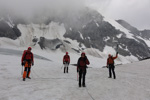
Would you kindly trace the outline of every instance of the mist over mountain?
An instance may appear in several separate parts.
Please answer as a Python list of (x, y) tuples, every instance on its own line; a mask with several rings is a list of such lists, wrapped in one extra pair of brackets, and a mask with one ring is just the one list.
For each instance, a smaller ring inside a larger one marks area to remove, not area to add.
[[(103, 53), (107, 55), (111, 51), (115, 52), (117, 50), (121, 56), (126, 57), (134, 56), (139, 60), (150, 56), (150, 45), (148, 44), (150, 36), (148, 30), (139, 31), (139, 30), (126, 22), (127, 21), (119, 20), (115, 21), (115, 20), (105, 18), (105, 17), (95, 10), (87, 7), (83, 7), (79, 6), (79, 9), (74, 9), (77, 7), (67, 7), (61, 6), (59, 10), (55, 11), (54, 9), (44, 8), (45, 9), (36, 10), (31, 16), (26, 18), (23, 16), (18, 16), (14, 14), (5, 14), (1, 16), (0, 23), (0, 37), (6, 37), (15, 40), (17, 39), (20, 43), (20, 46), (31, 46), (35, 47), (38, 46), (42, 49), (46, 49), (55, 50), (59, 49), (63, 51), (70, 50), (76, 53), (81, 53), (79, 52), (85, 51), (94, 56), (99, 57), (103, 57)], [(109, 47), (112, 50), (108, 50)], [(118, 44), (118, 48), (116, 48), (117, 46)]]
[(140, 31), (136, 28), (132, 26), (127, 22), (123, 20), (116, 20), (117, 22), (127, 29), (131, 31), (130, 32), (134, 34), (135, 35), (139, 35), (140, 33)]
[(144, 29), (146, 30), (141, 31), (141, 36), (146, 39), (149, 40), (150, 38), (149, 39), (150, 35), (150, 30)]

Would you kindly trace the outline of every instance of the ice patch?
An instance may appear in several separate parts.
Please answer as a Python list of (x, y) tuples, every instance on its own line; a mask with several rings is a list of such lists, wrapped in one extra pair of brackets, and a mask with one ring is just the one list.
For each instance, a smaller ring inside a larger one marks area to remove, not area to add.
[(104, 37), (103, 40), (103, 41), (107, 42), (110, 38), (111, 37), (106, 36), (108, 37)]
[(33, 45), (32, 42), (32, 41), (36, 35), (36, 38), (45, 37), (47, 39), (54, 39), (59, 38), (57, 39), (63, 40), (64, 37), (62, 36), (64, 35), (66, 31), (64, 25), (65, 24), (60, 24), (55, 22), (51, 22), (51, 23), (48, 24), (50, 25), (40, 24), (42, 25), (37, 24), (23, 25), (19, 24), (18, 27), (22, 34), (20, 38), (19, 36), (20, 44), (24, 46), (25, 45)]
[(79, 30), (78, 33), (80, 33), (80, 37), (83, 39), (84, 39), (82, 34)]
[(117, 38), (122, 38), (120, 37), (124, 34), (119, 34), (118, 33)]
[(100, 24), (96, 23), (97, 27), (99, 27), (99, 25)]

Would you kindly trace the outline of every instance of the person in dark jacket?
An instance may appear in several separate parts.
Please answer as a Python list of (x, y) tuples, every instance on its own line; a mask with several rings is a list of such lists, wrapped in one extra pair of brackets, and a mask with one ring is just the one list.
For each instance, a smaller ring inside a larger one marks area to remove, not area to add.
[[(107, 78), (111, 78), (112, 76), (112, 74), (113, 72), (114, 79), (116, 79), (115, 70), (114, 72), (115, 67), (114, 65), (114, 61), (118, 56), (118, 52), (117, 52), (115, 57), (111, 56), (111, 54), (108, 55), (107, 64), (108, 69), (109, 67), (109, 77)], [(111, 70), (112, 72), (111, 74)]]
[(28, 47), (28, 50), (24, 50), (24, 52), (22, 56), (21, 63), (22, 66), (24, 66), (23, 81), (25, 81), (25, 77), (26, 78), (32, 79), (29, 77), (30, 75), (31, 64), (33, 67), (34, 63), (33, 54), (31, 51), (32, 48), (30, 47)]
[(90, 63), (87, 57), (84, 52), (80, 55), (82, 56), (78, 59), (77, 66), (77, 72), (79, 72), (79, 87), (81, 87), (81, 79), (83, 79), (82, 82), (82, 86), (85, 87), (86, 86), (85, 83), (85, 78), (87, 65), (91, 64)]
[(68, 74), (68, 67), (70, 63), (70, 55), (69, 57), (68, 52), (66, 52), (66, 56), (65, 54), (63, 58), (64, 69), (64, 73), (67, 72)]

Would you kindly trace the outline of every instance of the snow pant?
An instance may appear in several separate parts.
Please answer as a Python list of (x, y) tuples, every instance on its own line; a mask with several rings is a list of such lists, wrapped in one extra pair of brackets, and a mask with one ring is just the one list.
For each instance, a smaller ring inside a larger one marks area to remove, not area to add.
[(79, 84), (81, 87), (81, 78), (82, 80), (82, 85), (85, 85), (85, 81), (86, 69), (82, 70), (84, 69), (80, 69), (79, 72)]
[(64, 65), (64, 74), (65, 72), (68, 73), (68, 70), (69, 62), (65, 62)]
[(24, 68), (23, 79), (25, 79), (25, 78), (30, 76), (30, 71), (31, 73), (30, 68), (31, 70), (31, 65), (30, 61), (26, 61), (25, 64)]
[[(114, 64), (109, 64), (109, 76), (111, 79), (112, 75), (113, 72), (114, 80), (116, 78), (115, 71), (114, 72), (115, 67)], [(112, 73), (110, 72), (112, 71)]]

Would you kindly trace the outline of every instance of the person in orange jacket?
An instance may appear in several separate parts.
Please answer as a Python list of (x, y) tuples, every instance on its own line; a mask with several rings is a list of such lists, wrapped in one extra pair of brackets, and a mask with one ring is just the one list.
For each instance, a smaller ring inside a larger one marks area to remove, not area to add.
[[(115, 57), (111, 56), (111, 54), (108, 55), (107, 64), (108, 69), (109, 67), (109, 77), (107, 78), (111, 78), (112, 76), (112, 74), (113, 72), (114, 79), (116, 79), (115, 70), (114, 72), (115, 67), (114, 65), (114, 61), (118, 56), (118, 52), (117, 52)], [(111, 70), (112, 72), (111, 74)]]
[(68, 67), (70, 63), (70, 55), (69, 57), (68, 52), (66, 52), (66, 56), (65, 54), (63, 58), (64, 69), (64, 73), (67, 72), (68, 74)]
[(30, 47), (29, 46), (27, 50), (24, 50), (24, 52), (22, 56), (21, 63), (22, 66), (24, 66), (23, 81), (25, 81), (26, 78), (32, 79), (29, 77), (30, 75), (31, 70), (30, 72), (31, 69), (31, 64), (33, 67), (34, 64), (33, 53), (31, 52), (32, 48)]
[(81, 55), (82, 56), (78, 59), (77, 66), (77, 72), (79, 72), (79, 87), (81, 87), (81, 79), (83, 79), (82, 84), (83, 87), (86, 87), (85, 82), (85, 77), (87, 70), (86, 72), (87, 65), (91, 64), (90, 63), (87, 57), (83, 51)]

